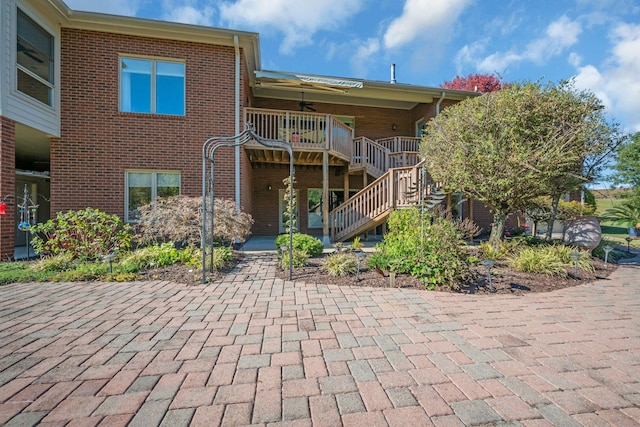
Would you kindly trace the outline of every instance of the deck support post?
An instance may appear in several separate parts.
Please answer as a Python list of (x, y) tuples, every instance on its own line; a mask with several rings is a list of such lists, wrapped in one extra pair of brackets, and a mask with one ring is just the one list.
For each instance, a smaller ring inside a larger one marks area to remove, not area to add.
[(323, 202), (322, 205), (323, 227), (323, 236), (322, 241), (325, 246), (326, 247), (331, 245), (331, 241), (329, 231), (329, 207), (330, 203), (329, 192), (329, 158), (328, 151), (325, 149), (323, 152), (322, 177), (322, 198)]

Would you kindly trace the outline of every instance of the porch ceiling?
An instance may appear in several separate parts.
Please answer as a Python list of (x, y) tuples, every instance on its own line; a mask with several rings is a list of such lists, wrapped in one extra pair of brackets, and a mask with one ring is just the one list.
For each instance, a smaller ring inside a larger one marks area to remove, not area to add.
[[(252, 164), (289, 164), (289, 158), (287, 152), (283, 150), (273, 149), (268, 149), (256, 147), (249, 147), (245, 146), (245, 151), (249, 159)], [(323, 151), (294, 151), (294, 165), (313, 165), (318, 166), (322, 165), (323, 155)], [(329, 166), (345, 166), (349, 163), (341, 158), (329, 155)]]

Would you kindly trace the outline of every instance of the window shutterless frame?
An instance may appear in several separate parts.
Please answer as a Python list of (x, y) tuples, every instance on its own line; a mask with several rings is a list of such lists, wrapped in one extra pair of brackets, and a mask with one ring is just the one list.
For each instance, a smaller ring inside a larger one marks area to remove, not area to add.
[(186, 115), (186, 65), (184, 61), (170, 59), (120, 55), (119, 60), (119, 111), (126, 113), (137, 113), (182, 116)]
[[(138, 207), (156, 200), (158, 197), (166, 197), (181, 194), (181, 175), (179, 171), (151, 170), (127, 170), (125, 173), (125, 208), (124, 217), (126, 222), (135, 222), (139, 219), (135, 217), (134, 212)], [(133, 201), (135, 206), (130, 205)], [(131, 190), (136, 189), (136, 191)]]
[(17, 91), (50, 107), (54, 106), (54, 65), (55, 43), (54, 36), (46, 30), (21, 10), (16, 8), (17, 23), (15, 44), (16, 54), (16, 72), (15, 83)]

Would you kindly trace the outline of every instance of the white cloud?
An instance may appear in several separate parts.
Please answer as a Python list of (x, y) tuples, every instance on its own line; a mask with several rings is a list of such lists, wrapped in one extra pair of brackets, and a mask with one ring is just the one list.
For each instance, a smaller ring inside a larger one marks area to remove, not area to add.
[(234, 2), (225, 2), (220, 5), (220, 18), (233, 26), (242, 26), (249, 27), (252, 31), (269, 30), (281, 33), (285, 36), (279, 48), (281, 53), (290, 54), (298, 47), (312, 44), (314, 35), (318, 32), (324, 30), (332, 31), (340, 28), (347, 23), (350, 18), (361, 10), (364, 0), (320, 0), (310, 1), (288, 0), (238, 0)]
[(616, 26), (612, 31), (610, 37), (613, 45), (610, 58), (598, 69), (592, 65), (580, 67), (576, 76), (576, 85), (581, 88), (588, 89), (600, 97), (607, 107), (611, 109), (611, 113), (631, 131), (640, 131), (640, 81), (638, 77), (640, 73), (640, 25), (635, 25), (623, 23)]
[(142, 5), (143, 1), (137, 0), (105, 0), (101, 1), (91, 0), (64, 0), (68, 7), (74, 10), (79, 10), (128, 16), (135, 16)]
[(383, 37), (385, 49), (399, 48), (416, 40), (433, 39), (434, 37), (441, 42), (447, 35), (452, 33), (452, 28), (459, 16), (471, 0), (406, 0), (402, 15), (392, 21)]
[(353, 55), (350, 58), (350, 65), (354, 75), (360, 78), (366, 78), (368, 73), (371, 68), (372, 57), (380, 51), (380, 41), (376, 38), (370, 38), (365, 41), (357, 41)]
[(213, 18), (215, 14), (215, 11), (213, 7), (205, 6), (200, 6), (193, 0), (186, 0), (180, 5), (174, 0), (163, 0), (163, 10), (162, 19), (169, 21), (197, 25), (204, 25), (209, 26), (213, 24)]
[[(474, 64), (479, 71), (490, 73), (496, 72), (500, 73), (507, 69), (510, 65), (526, 61), (538, 64), (544, 64), (551, 58), (560, 54), (578, 42), (578, 38), (582, 30), (581, 25), (576, 21), (572, 21), (567, 16), (562, 16), (547, 27), (545, 35), (528, 43), (524, 49), (519, 49), (515, 48), (505, 52), (496, 52), (481, 59), (479, 49), (465, 46), (462, 52), (458, 52), (458, 56), (470, 63)], [(475, 57), (469, 55), (469, 51), (473, 53)]]

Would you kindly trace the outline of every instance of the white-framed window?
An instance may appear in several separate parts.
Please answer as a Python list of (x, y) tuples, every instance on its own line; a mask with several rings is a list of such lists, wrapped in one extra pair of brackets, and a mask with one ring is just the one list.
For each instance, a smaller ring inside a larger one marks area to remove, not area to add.
[(184, 116), (185, 112), (185, 63), (180, 61), (147, 58), (127, 57), (121, 56), (120, 61), (120, 112), (143, 113)]
[(53, 106), (54, 78), (54, 37), (18, 8), (17, 10), (16, 70), (17, 90), (46, 105)]
[(131, 222), (139, 219), (139, 207), (154, 201), (158, 198), (179, 195), (181, 190), (181, 181), (180, 172), (172, 171), (150, 171), (132, 170), (125, 173), (125, 221)]

